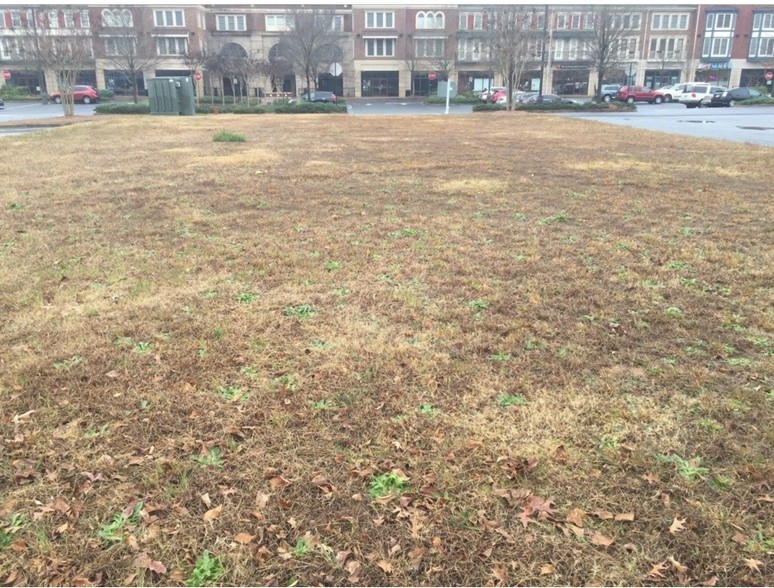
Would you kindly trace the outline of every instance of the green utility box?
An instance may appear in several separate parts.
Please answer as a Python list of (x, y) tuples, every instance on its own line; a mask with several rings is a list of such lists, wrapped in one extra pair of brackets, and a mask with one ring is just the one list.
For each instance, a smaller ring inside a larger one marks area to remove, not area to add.
[(175, 77), (159, 77), (147, 80), (151, 114), (170, 115), (195, 115), (193, 80), (190, 76), (177, 76)]

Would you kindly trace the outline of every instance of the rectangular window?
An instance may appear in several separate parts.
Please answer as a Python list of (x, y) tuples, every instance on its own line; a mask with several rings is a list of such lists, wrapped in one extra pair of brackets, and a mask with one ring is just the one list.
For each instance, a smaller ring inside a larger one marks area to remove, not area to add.
[(80, 22), (81, 28), (90, 28), (90, 23), (89, 10), (85, 9), (80, 11)]
[(5, 11), (0, 10), (0, 29), (2, 29), (6, 27), (5, 20)]
[(416, 39), (415, 45), (416, 57), (440, 57), (444, 55), (444, 39)]
[(564, 54), (564, 45), (565, 43), (563, 39), (556, 39), (554, 42), (554, 55), (553, 60), (560, 61), (565, 59)]
[(75, 24), (74, 23), (74, 16), (72, 10), (63, 10), (64, 22), (64, 26), (67, 28), (74, 28)]
[(459, 15), (459, 30), (483, 30), (483, 13), (479, 12), (461, 12)]
[(569, 21), (567, 17), (567, 15), (561, 14), (557, 16), (557, 30), (563, 30), (567, 28), (568, 28)]
[(729, 51), (730, 39), (726, 38), (713, 38), (712, 41), (712, 47), (710, 57), (726, 57), (729, 55)]
[(707, 14), (706, 22), (706, 26), (705, 28), (706, 30), (710, 30), (714, 29), (714, 14), (710, 13), (711, 14)]
[(366, 28), (394, 28), (394, 12), (376, 12), (370, 11), (366, 13)]
[(155, 27), (184, 27), (184, 14), (182, 10), (155, 10)]
[(159, 37), (157, 40), (158, 55), (185, 55), (187, 51), (187, 37)]
[(766, 38), (760, 40), (758, 52), (758, 57), (774, 57), (774, 38)]
[(22, 26), (21, 21), (21, 15), (20, 11), (16, 10), (12, 10), (10, 14), (11, 14), (11, 19), (13, 28), (14, 27), (20, 27)]
[(571, 29), (574, 30), (579, 30), (581, 27), (581, 15), (579, 14), (573, 14), (572, 16), (571, 25)]
[(221, 31), (246, 31), (246, 15), (216, 15), (216, 30)]
[(331, 26), (332, 30), (336, 32), (344, 32), (344, 15), (335, 15), (332, 17)]
[(49, 28), (54, 29), (59, 28), (58, 11), (56, 10), (48, 10), (48, 18)]
[(729, 13), (722, 13), (716, 14), (715, 23), (715, 30), (730, 30), (732, 27), (733, 15)]
[(365, 50), (366, 56), (373, 57), (390, 57), (394, 56), (395, 44), (395, 39), (372, 38), (374, 39), (365, 39)]
[(289, 31), (291, 27), (291, 17), (284, 15), (266, 15), (265, 19), (266, 25), (266, 31), (279, 32)]
[(108, 37), (104, 39), (105, 45), (105, 52), (107, 56), (116, 56), (129, 55), (136, 42), (134, 38), (130, 37)]
[(652, 24), (651, 29), (656, 30), (687, 30), (688, 26), (688, 14), (654, 14), (652, 18)]

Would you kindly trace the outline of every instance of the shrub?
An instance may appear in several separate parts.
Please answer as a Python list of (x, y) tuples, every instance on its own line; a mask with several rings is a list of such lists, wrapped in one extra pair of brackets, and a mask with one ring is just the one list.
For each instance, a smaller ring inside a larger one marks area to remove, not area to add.
[(217, 114), (221, 113), (226, 114), (262, 114), (266, 112), (266, 108), (261, 105), (233, 104), (221, 105), (201, 104), (195, 108), (195, 112), (199, 114)]
[(743, 105), (747, 106), (760, 105), (774, 105), (774, 98), (766, 96), (763, 97), (742, 101), (735, 102), (736, 105)]
[(26, 100), (37, 99), (40, 97), (29, 93), (26, 87), (6, 85), (0, 88), (0, 98), (7, 100)]
[(220, 131), (213, 136), (213, 142), (246, 142), (245, 136), (238, 134), (225, 131)]
[(99, 89), (98, 92), (99, 100), (103, 101), (106, 100), (112, 100), (114, 97), (114, 91), (107, 89)]
[(552, 103), (537, 103), (519, 104), (515, 105), (515, 109), (527, 111), (620, 111), (632, 111), (636, 110), (635, 104), (629, 104), (621, 102), (599, 103), (594, 102), (578, 103), (570, 103), (554, 102)]
[[(449, 99), (450, 104), (477, 104), (481, 102), (479, 96), (471, 94), (461, 94)], [(426, 104), (445, 104), (446, 100), (445, 96), (428, 96), (424, 99)]]
[(507, 108), (503, 105), (497, 104), (481, 103), (473, 105), (472, 112), (478, 112), (503, 111)]
[(275, 113), (290, 114), (313, 113), (347, 113), (347, 107), (343, 104), (304, 102), (298, 102), (293, 104), (282, 104), (274, 106), (272, 110)]
[(150, 114), (150, 105), (147, 103), (113, 103), (109, 104), (103, 104), (96, 106), (95, 113), (100, 114)]

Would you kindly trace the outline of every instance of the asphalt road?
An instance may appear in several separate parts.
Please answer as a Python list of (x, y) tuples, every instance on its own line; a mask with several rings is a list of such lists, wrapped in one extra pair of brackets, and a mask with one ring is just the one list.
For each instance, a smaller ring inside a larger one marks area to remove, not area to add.
[[(637, 112), (617, 113), (561, 113), (557, 115), (572, 118), (582, 118), (606, 123), (681, 135), (761, 145), (774, 147), (774, 108), (766, 106), (736, 106), (732, 108), (714, 108), (688, 109), (678, 103), (656, 105), (638, 104)], [(445, 105), (428, 105), (419, 100), (389, 99), (349, 99), (347, 103), (350, 114), (355, 115), (399, 116), (404, 115), (445, 115)], [(0, 123), (18, 123), (22, 125), (25, 120), (63, 116), (62, 105), (53, 104), (43, 105), (37, 102), (7, 102), (5, 108), (0, 110)], [(94, 112), (94, 105), (75, 104), (76, 116), (91, 116)], [(449, 114), (464, 115), (471, 113), (472, 105), (451, 105)], [(26, 129), (13, 129), (0, 127), (0, 137), (27, 131)]]
[(755, 144), (774, 147), (774, 106), (735, 106), (731, 108), (703, 108), (689, 109), (678, 103), (656, 105), (638, 103), (636, 112), (626, 113), (561, 113), (562, 117), (579, 118), (679, 135)]

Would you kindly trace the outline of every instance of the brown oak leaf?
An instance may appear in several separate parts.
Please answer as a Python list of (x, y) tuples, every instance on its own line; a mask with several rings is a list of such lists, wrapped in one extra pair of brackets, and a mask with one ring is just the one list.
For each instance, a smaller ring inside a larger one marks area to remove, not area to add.
[(668, 568), (666, 561), (663, 561), (653, 565), (652, 569), (647, 573), (646, 579), (656, 580), (665, 578), (665, 576), (661, 573)]
[(685, 525), (686, 519), (678, 519), (676, 516), (669, 528), (670, 533), (675, 534), (681, 532), (685, 530)]

